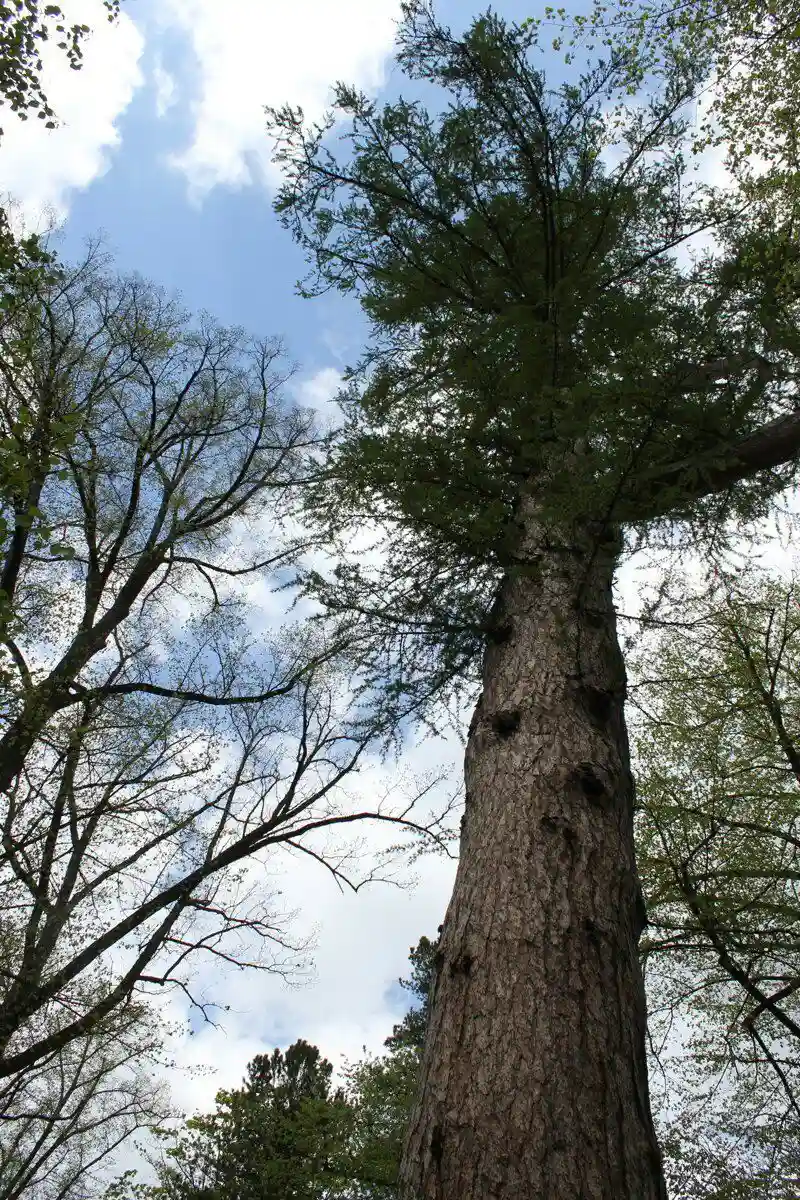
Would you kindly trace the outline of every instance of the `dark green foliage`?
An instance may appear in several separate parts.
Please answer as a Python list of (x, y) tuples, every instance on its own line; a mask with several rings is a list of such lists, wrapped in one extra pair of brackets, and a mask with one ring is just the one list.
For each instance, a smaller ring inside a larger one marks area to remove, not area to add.
[(296, 1112), (304, 1100), (324, 1100), (329, 1097), (332, 1066), (327, 1060), (321, 1058), (318, 1049), (299, 1038), (284, 1054), (276, 1048), (271, 1055), (258, 1055), (248, 1064), (245, 1091), (254, 1099), (260, 1100), (267, 1099), (272, 1106), (284, 1112)]
[(341, 1093), (331, 1091), (331, 1064), (320, 1056), (319, 1050), (300, 1039), (285, 1051), (256, 1057), (250, 1064), (242, 1088), (217, 1093), (215, 1112), (191, 1118), (178, 1138), (168, 1147), (157, 1187), (144, 1189), (141, 1194), (171, 1200), (315, 1200), (338, 1182), (337, 1164), (349, 1111)]
[(430, 1005), (431, 996), (436, 974), (436, 958), (438, 943), (423, 936), (415, 947), (410, 948), (409, 960), (412, 966), (411, 979), (400, 980), (401, 986), (409, 992), (419, 1003), (410, 1008), (400, 1023), (394, 1026), (392, 1035), (386, 1039), (385, 1044), (392, 1052), (408, 1048), (421, 1053)]
[(349, 1089), (354, 1115), (350, 1144), (351, 1163), (349, 1179), (341, 1195), (348, 1200), (396, 1200), (399, 1195), (398, 1178), (401, 1156), (412, 1105), (416, 1095), (419, 1071), (419, 1054), (407, 1046), (372, 1060), (368, 1058), (355, 1065), (348, 1074)]
[[(368, 512), (385, 523), (382, 565), (373, 570), (346, 558), (333, 580), (309, 579), (331, 611), (364, 615), (366, 655), (400, 692), (422, 703), (446, 681), (468, 675), (492, 622), (492, 603), (502, 575), (518, 569), (519, 503), (534, 501), (540, 519), (563, 528), (575, 520), (599, 529), (616, 520), (640, 526), (687, 516), (700, 523), (731, 514), (756, 515), (791, 472), (768, 463), (754, 483), (732, 448), (782, 409), (777, 361), (794, 350), (794, 291), (779, 298), (779, 313), (766, 319), (774, 298), (760, 263), (771, 258), (784, 267), (786, 233), (764, 205), (743, 233), (741, 197), (733, 204), (696, 180), (687, 161), (690, 103), (704, 82), (708, 61), (671, 50), (659, 66), (618, 48), (586, 70), (578, 82), (551, 89), (535, 62), (537, 31), (486, 13), (460, 38), (441, 27), (426, 3), (409, 3), (400, 32), (398, 61), (407, 75), (441, 88), (435, 112), (405, 99), (381, 107), (346, 86), (336, 88), (334, 116), (348, 125), (349, 160), (338, 159), (326, 140), (330, 124), (307, 132), (298, 113), (287, 109), (269, 114), (286, 177), (276, 210), (310, 257), (307, 295), (331, 288), (356, 292), (373, 328), (370, 343), (342, 393), (344, 426), (334, 446), (328, 485), (310, 500), (310, 510), (334, 535)], [(714, 226), (724, 250), (685, 253), (697, 234)], [(640, 91), (646, 65), (648, 94)]]
[(436, 944), (425, 937), (410, 951), (411, 979), (399, 982), (418, 1000), (386, 1041), (389, 1053), (377, 1058), (366, 1058), (348, 1069), (346, 1089), (331, 1088), (332, 1067), (317, 1048), (300, 1039), (284, 1052), (256, 1056), (249, 1064), (242, 1088), (218, 1093), (215, 1113), (190, 1118), (177, 1137), (164, 1133), (165, 1153), (158, 1170), (159, 1182), (154, 1186), (136, 1185), (128, 1175), (110, 1191), (107, 1200), (137, 1197), (141, 1200), (339, 1200), (395, 1200), (401, 1150), (416, 1085), (430, 993), (435, 971)]
[(422, 936), (416, 947), (411, 948), (409, 957), (412, 967), (411, 978), (399, 982), (417, 1000), (384, 1043), (390, 1052), (377, 1058), (366, 1058), (349, 1071), (349, 1096), (355, 1116), (352, 1132), (352, 1150), (356, 1166), (353, 1171), (353, 1191), (344, 1195), (373, 1200), (394, 1200), (398, 1195), (398, 1174), (405, 1135), (418, 1084), (419, 1068), (436, 969), (437, 942)]

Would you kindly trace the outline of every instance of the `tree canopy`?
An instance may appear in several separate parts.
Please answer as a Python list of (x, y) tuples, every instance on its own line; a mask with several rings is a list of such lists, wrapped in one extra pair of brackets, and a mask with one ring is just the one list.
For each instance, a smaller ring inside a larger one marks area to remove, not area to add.
[[(192, 1117), (163, 1160), (158, 1185), (144, 1188), (145, 1195), (175, 1200), (316, 1200), (337, 1184), (342, 1135), (340, 1131), (347, 1112), (342, 1095), (331, 1090), (332, 1065), (321, 1057), (319, 1050), (300, 1039), (286, 1050), (257, 1056), (248, 1064), (247, 1076), (241, 1088), (218, 1093), (214, 1113)], [(124, 1179), (118, 1187), (125, 1188), (128, 1181)]]
[[(366, 504), (388, 527), (385, 570), (371, 579), (357, 563), (342, 563), (330, 588), (315, 578), (331, 608), (379, 615), (381, 632), (402, 638), (405, 683), (418, 671), (431, 680), (431, 652), (446, 675), (455, 676), (477, 660), (499, 580), (515, 560), (521, 497), (535, 497), (538, 512), (560, 520), (623, 521), (633, 527), (678, 517), (717, 525), (723, 515), (754, 515), (792, 476), (797, 427), (791, 404), (795, 325), (794, 293), (775, 292), (770, 271), (784, 272), (790, 229), (761, 202), (725, 196), (695, 178), (687, 161), (688, 107), (704, 84), (706, 64), (674, 51), (656, 71), (655, 85), (641, 103), (623, 103), (637, 82), (635, 58), (612, 50), (572, 83), (553, 89), (533, 61), (538, 31), (487, 13), (461, 38), (442, 28), (426, 4), (406, 5), (397, 58), (408, 77), (440, 86), (443, 103), (430, 112), (417, 100), (379, 105), (341, 85), (330, 118), (346, 124), (350, 160), (337, 157), (326, 139), (330, 124), (307, 132), (299, 113), (284, 108), (269, 115), (286, 178), (276, 210), (310, 257), (307, 294), (331, 287), (356, 292), (371, 323), (371, 341), (342, 395), (346, 422), (330, 467), (336, 483), (317, 497), (316, 511), (335, 533)], [(712, 228), (722, 249), (700, 249), (687, 265), (685, 252)]]
[(688, 1164), (689, 1196), (704, 1195), (699, 1180), (710, 1174), (765, 1187), (763, 1195), (791, 1195), (800, 1162), (798, 1000), (798, 853), (797, 640), (800, 631), (795, 582), (751, 571), (744, 576), (715, 576), (710, 601), (681, 602), (661, 615), (669, 623), (654, 647), (640, 653), (633, 696), (638, 798), (637, 854), (649, 911), (641, 949), (648, 979), (651, 1044), (665, 1061), (653, 1072), (664, 1115), (672, 1144), (675, 1189)]
[[(333, 443), (327, 479), (312, 494), (306, 510), (340, 545), (343, 560), (332, 576), (310, 575), (307, 588), (358, 631), (360, 654), (391, 695), (423, 711), (453, 688), (482, 690), (470, 725), (465, 763), (466, 807), (457, 880), (446, 919), (420, 1093), (404, 1157), (403, 1186), (414, 1199), (584, 1195), (662, 1198), (666, 1191), (647, 1097), (644, 996), (635, 949), (645, 919), (633, 856), (633, 787), (624, 719), (625, 671), (616, 636), (612, 581), (626, 539), (689, 536), (697, 547), (723, 541), (734, 523), (761, 518), (796, 475), (800, 428), (796, 402), (797, 302), (792, 191), (770, 188), (738, 168), (729, 187), (712, 187), (696, 170), (693, 114), (716, 60), (707, 42), (679, 36), (680, 16), (652, 43), (626, 20), (565, 84), (550, 84), (538, 63), (542, 26), (484, 13), (459, 35), (442, 26), (427, 0), (405, 3), (398, 41), (398, 65), (425, 98), (378, 103), (339, 84), (328, 121), (310, 129), (291, 107), (269, 112), (285, 179), (275, 210), (308, 256), (305, 295), (333, 289), (356, 295), (370, 324), (369, 343), (342, 390), (343, 428)], [(366, 564), (347, 554), (347, 530), (368, 512), (382, 553)], [(524, 1083), (508, 1065), (517, 1052)]]
[[(3, 686), (0, 714), (0, 779), (6, 795), (0, 874), (5, 959), (0, 991), (0, 1077), (16, 1076), (84, 1036), (137, 992), (188, 987), (190, 963), (203, 955), (287, 972), (303, 949), (288, 934), (285, 917), (259, 889), (246, 861), (272, 847), (303, 855), (309, 833), (346, 828), (363, 817), (411, 828), (413, 795), (365, 803), (340, 788), (381, 730), (380, 709), (346, 709), (346, 644), (296, 626), (268, 635), (252, 630), (249, 611), (229, 584), (289, 566), (305, 542), (280, 526), (295, 487), (315, 470), (313, 415), (284, 402), (280, 346), (205, 322), (193, 323), (176, 302), (139, 278), (119, 278), (93, 248), (81, 264), (26, 276), (28, 288), (0, 318), (0, 405), (5, 471), (0, 508), (0, 640)], [(345, 883), (341, 844), (307, 851)]]
[[(796, 784), (794, 597), (770, 583), (737, 593), (723, 579), (717, 608), (652, 657), (659, 676), (636, 727), (642, 798), (636, 818), (612, 586), (624, 547), (660, 541), (714, 550), (765, 514), (798, 474), (797, 41), (800, 9), (732, 0), (558, 11), (515, 24), (489, 10), (453, 34), (426, 0), (404, 2), (397, 57), (412, 93), (381, 105), (340, 83), (328, 118), (313, 128), (291, 107), (268, 113), (283, 179), (275, 211), (308, 256), (307, 297), (332, 289), (356, 296), (370, 325), (366, 349), (345, 375), (341, 428), (322, 436), (310, 413), (288, 403), (281, 344), (192, 318), (150, 283), (116, 275), (94, 252), (68, 268), (31, 238), (0, 257), (0, 787), (7, 798), (0, 858), (0, 1081), (18, 1131), (0, 1145), (12, 1200), (54, 1166), (67, 1194), (76, 1181), (42, 1098), (78, 1130), (109, 1075), (135, 1055), (148, 993), (177, 987), (195, 1005), (189, 969), (199, 955), (287, 972), (297, 952), (282, 915), (258, 889), (251, 862), (270, 850), (309, 855), (347, 883), (338, 853), (320, 853), (310, 835), (369, 819), (428, 835), (437, 823), (416, 824), (411, 799), (363, 804), (343, 787), (378, 739), (401, 733), (410, 714), (436, 720), (452, 697), (481, 693), (468, 731), (461, 864), (440, 939), (415, 948), (411, 988), (420, 1001), (387, 1039), (387, 1054), (355, 1065), (336, 1091), (330, 1063), (305, 1041), (253, 1060), (241, 1088), (219, 1093), (215, 1112), (190, 1119), (143, 1195), (178, 1200), (346, 1197), (482, 1200), (484, 1196), (664, 1200), (666, 1175), (678, 1195), (785, 1197), (797, 1162)], [(15, 113), (55, 120), (42, 88), (40, 46), (52, 33), (76, 68), (87, 28), (67, 25), (57, 5), (0, 4), (0, 97)], [(644, 995), (636, 944), (658, 993), (651, 1038), (687, 1012), (696, 1020), (677, 1120), (665, 1120), (666, 1172), (656, 1144), (646, 1077)], [(316, 622), (255, 634), (235, 584), (265, 575), (323, 602)], [(568, 82), (539, 66), (552, 22), (563, 26)], [(108, 1109), (107, 1129), (129, 1129), (158, 1107), (140, 1092), (128, 1109)], [(725, 153), (726, 185), (705, 182), (699, 157), (711, 148)], [(351, 550), (352, 530), (368, 526), (379, 554)], [(336, 568), (309, 570), (302, 552), (323, 546)], [(686, 1137), (713, 1099), (716, 1125)], [(634, 820), (649, 911), (646, 915), (634, 857)]]

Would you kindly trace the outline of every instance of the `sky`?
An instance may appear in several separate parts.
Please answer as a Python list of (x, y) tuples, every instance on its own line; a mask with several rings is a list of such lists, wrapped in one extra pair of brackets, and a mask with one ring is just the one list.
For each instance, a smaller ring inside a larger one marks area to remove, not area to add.
[[(0, 157), (0, 190), (19, 199), (30, 222), (40, 223), (49, 212), (65, 223), (62, 253), (77, 253), (85, 239), (102, 232), (121, 270), (138, 272), (180, 292), (190, 309), (209, 311), (223, 323), (241, 325), (256, 334), (281, 334), (291, 357), (299, 363), (312, 400), (335, 387), (340, 370), (357, 354), (362, 330), (355, 304), (333, 296), (310, 303), (295, 295), (295, 284), (305, 271), (302, 254), (279, 224), (271, 209), (277, 177), (265, 128), (264, 105), (299, 104), (311, 120), (323, 115), (333, 82), (346, 79), (372, 94), (393, 93), (400, 85), (400, 73), (390, 60), (400, 0), (295, 0), (289, 4), (266, 0), (126, 0), (117, 26), (107, 25), (100, 0), (66, 0), (65, 12), (93, 27), (80, 73), (57, 61), (48, 75), (48, 94), (63, 123), (55, 132), (7, 118)], [(438, 7), (442, 18), (462, 26), (472, 11), (458, 0), (447, 0)], [(498, 7), (510, 17), (525, 17), (531, 8), (527, 0), (513, 0)]]
[[(357, 356), (363, 330), (355, 305), (333, 296), (310, 302), (295, 295), (295, 283), (304, 270), (302, 257), (271, 211), (278, 177), (271, 163), (263, 107), (290, 102), (315, 119), (323, 114), (333, 81), (344, 79), (375, 95), (395, 92), (400, 82), (391, 57), (399, 0), (172, 0), (125, 0), (119, 22), (108, 25), (101, 0), (62, 0), (66, 17), (92, 27), (80, 72), (72, 72), (57, 56), (46, 61), (45, 90), (61, 122), (54, 132), (4, 113), (0, 160), (0, 195), (15, 201), (19, 220), (28, 230), (58, 223), (57, 249), (64, 259), (79, 255), (86, 240), (101, 234), (120, 271), (139, 273), (180, 294), (187, 307), (261, 335), (280, 335), (299, 370), (291, 386), (299, 400), (322, 407), (335, 392), (343, 367)], [(204, 969), (196, 982), (197, 994), (228, 1007), (215, 1026), (202, 1023), (179, 996), (172, 997), (167, 1015), (183, 1024), (172, 1051), (176, 1064), (169, 1077), (178, 1109), (210, 1108), (216, 1089), (239, 1085), (250, 1057), (301, 1038), (317, 1043), (336, 1066), (367, 1049), (376, 1053), (408, 1004), (397, 978), (406, 974), (408, 949), (424, 934), (433, 935), (444, 916), (456, 864), (432, 855), (405, 872), (407, 886), (376, 885), (366, 893), (340, 894), (330, 876), (310, 863), (266, 863), (265, 895), (279, 886), (285, 908), (298, 911), (292, 933), (313, 939), (313, 967), (295, 987), (266, 974)], [(412, 769), (460, 768), (461, 747), (456, 738), (424, 742), (408, 755)], [(471, 13), (452, 0), (441, 5), (440, 16), (457, 24)], [(529, 6), (524, 1), (500, 6), (508, 15), (525, 17)], [(389, 782), (396, 767), (389, 762), (382, 770)]]
[[(281, 335), (298, 369), (292, 387), (297, 398), (321, 408), (333, 396), (345, 365), (357, 358), (363, 329), (355, 304), (335, 295), (308, 302), (297, 295), (294, 286), (304, 270), (302, 256), (271, 211), (276, 184), (263, 112), (264, 105), (301, 104), (309, 118), (321, 117), (333, 82), (342, 78), (375, 95), (395, 95), (401, 79), (390, 58), (400, 0), (125, 0), (118, 24), (107, 25), (101, 0), (62, 0), (67, 17), (93, 27), (80, 73), (57, 60), (47, 63), (46, 92), (62, 122), (55, 131), (5, 115), (0, 154), (0, 194), (14, 198), (29, 229), (54, 220), (60, 225), (58, 250), (65, 259), (78, 254), (86, 239), (102, 234), (121, 272), (136, 271), (181, 294), (186, 306), (261, 335)], [(251, 972), (205, 973), (198, 983), (204, 995), (230, 1006), (215, 1028), (193, 1019), (174, 1047), (177, 1069), (170, 1074), (176, 1102), (185, 1111), (209, 1106), (218, 1087), (237, 1086), (252, 1055), (303, 1038), (316, 1043), (336, 1065), (367, 1048), (376, 1052), (407, 1005), (396, 979), (406, 973), (408, 949), (424, 934), (433, 935), (443, 919), (456, 864), (433, 855), (416, 863), (404, 889), (381, 884), (359, 894), (339, 894), (333, 880), (309, 863), (284, 865), (278, 881), (286, 906), (299, 912), (294, 933), (314, 937), (313, 968), (301, 986), (287, 987), (280, 979)], [(448, 741), (426, 741), (407, 756), (415, 768), (460, 767), (462, 748), (454, 736)], [(439, 17), (461, 27), (474, 12), (460, 0), (440, 0)], [(539, 8), (532, 0), (500, 0), (494, 7), (504, 15), (521, 19)], [(188, 1015), (175, 998), (172, 1016)]]

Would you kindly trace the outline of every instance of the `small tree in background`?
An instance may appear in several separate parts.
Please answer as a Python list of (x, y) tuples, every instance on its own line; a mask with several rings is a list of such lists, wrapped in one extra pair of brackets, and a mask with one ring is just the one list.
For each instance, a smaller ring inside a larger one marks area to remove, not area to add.
[[(342, 1134), (350, 1113), (341, 1093), (331, 1090), (332, 1066), (315, 1047), (300, 1039), (284, 1052), (256, 1056), (249, 1065), (242, 1088), (217, 1093), (215, 1112), (190, 1118), (176, 1140), (171, 1140), (160, 1165), (158, 1185), (136, 1189), (140, 1195), (178, 1200), (316, 1200), (325, 1195), (338, 1195)], [(131, 1184), (124, 1179), (111, 1194), (123, 1192)]]
[(424, 936), (410, 952), (411, 977), (398, 982), (415, 1000), (385, 1042), (388, 1052), (382, 1055), (365, 1058), (349, 1068), (347, 1097), (353, 1108), (353, 1116), (349, 1148), (352, 1190), (344, 1193), (348, 1200), (394, 1200), (399, 1194), (399, 1172), (402, 1150), (418, 1086), (425, 1033), (430, 1010), (430, 997), (436, 970), (437, 943)]
[(150, 1185), (137, 1184), (133, 1175), (124, 1176), (109, 1192), (107, 1200), (267, 1200), (335, 1200), (397, 1200), (401, 1151), (417, 1086), (429, 997), (435, 969), (436, 944), (424, 937), (411, 951), (412, 979), (399, 982), (416, 1000), (386, 1042), (388, 1053), (353, 1064), (346, 1070), (346, 1086), (335, 1090), (331, 1085), (332, 1065), (301, 1038), (286, 1051), (255, 1057), (247, 1067), (247, 1077), (241, 1089), (218, 1093), (215, 1113), (191, 1117), (178, 1135), (162, 1133), (164, 1148), (156, 1166), (158, 1183)]

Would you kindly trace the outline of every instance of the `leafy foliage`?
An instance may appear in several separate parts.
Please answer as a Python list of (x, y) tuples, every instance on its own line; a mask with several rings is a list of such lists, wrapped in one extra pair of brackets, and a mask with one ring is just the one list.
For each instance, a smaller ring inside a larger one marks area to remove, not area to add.
[(331, 1064), (320, 1057), (318, 1049), (300, 1040), (283, 1053), (276, 1049), (271, 1056), (257, 1056), (249, 1065), (243, 1087), (217, 1095), (215, 1113), (190, 1118), (184, 1131), (169, 1148), (158, 1185), (145, 1194), (176, 1200), (285, 1200), (312, 1200), (326, 1193), (330, 1176), (335, 1176), (332, 1154), (341, 1139), (341, 1126), (348, 1113), (340, 1094), (330, 1091)]
[(412, 1106), (417, 1092), (420, 1062), (437, 966), (437, 942), (424, 937), (410, 951), (411, 977), (399, 983), (416, 1000), (385, 1042), (388, 1052), (382, 1056), (368, 1057), (351, 1067), (348, 1076), (348, 1098), (354, 1109), (351, 1143), (355, 1164), (352, 1175), (363, 1190), (352, 1192), (353, 1200), (396, 1200), (401, 1156)]
[(400, 1023), (394, 1027), (392, 1035), (386, 1040), (386, 1046), (393, 1052), (406, 1048), (418, 1052), (422, 1049), (436, 970), (437, 942), (423, 936), (415, 947), (411, 948), (409, 958), (412, 968), (410, 979), (400, 980), (400, 985), (418, 1001), (410, 1007)]
[(612, 5), (594, 0), (589, 14), (572, 15), (564, 8), (545, 10), (549, 21), (561, 24), (561, 34), (553, 43), (557, 50), (565, 49), (568, 62), (601, 44), (613, 53), (627, 54), (645, 70), (657, 71), (675, 53), (704, 65), (708, 84), (698, 102), (692, 130), (692, 153), (722, 158), (726, 172), (747, 204), (745, 221), (753, 224), (753, 203), (767, 213), (774, 240), (766, 257), (761, 237), (741, 254), (751, 273), (766, 269), (774, 299), (797, 294), (797, 260), (794, 235), (798, 218), (800, 168), (796, 98), (800, 84), (798, 48), (800, 7), (795, 0), (785, 0), (780, 4), (746, 0), (683, 0), (678, 4), (641, 3), (637, 0), (618, 0)]
[[(613, 5), (594, 0), (589, 12), (575, 15), (563, 7), (547, 6), (544, 20), (561, 25), (561, 35), (553, 43), (556, 50), (565, 50), (569, 62), (580, 53), (591, 52), (598, 43), (618, 51), (624, 48), (643, 69), (656, 69), (669, 55), (678, 52), (702, 61), (714, 88), (698, 114), (695, 136), (696, 148), (722, 148), (727, 154), (727, 165), (739, 176), (754, 178), (765, 163), (774, 168), (797, 172), (797, 119), (794, 102), (800, 80), (796, 50), (800, 12), (795, 0), (762, 4), (755, 0), (683, 0), (678, 4), (641, 3), (637, 0), (616, 0)], [(530, 24), (542, 27), (543, 20), (531, 17)]]
[[(82, 44), (92, 31), (84, 24), (67, 25), (60, 5), (38, 0), (0, 0), (0, 107), (6, 105), (22, 121), (34, 114), (50, 129), (55, 128), (58, 119), (43, 89), (41, 47), (54, 38), (58, 50), (63, 52), (71, 68), (78, 71), (82, 64)], [(7, 210), (0, 207), (0, 282), (10, 272), (12, 276), (36, 266), (45, 266), (52, 261), (35, 234), (17, 238), (12, 231)], [(119, 14), (120, 0), (103, 0), (109, 21), (114, 21)], [(8, 304), (9, 286), (7, 282), (3, 290)]]
[[(639, 811), (637, 830), (638, 861), (648, 905), (648, 924), (641, 948), (649, 978), (651, 1042), (665, 1055), (665, 1114), (676, 1113), (667, 1132), (677, 1196), (790, 1196), (800, 1165), (800, 908), (797, 834), (800, 817), (800, 698), (798, 666), (800, 627), (796, 585), (751, 572), (738, 580), (718, 578), (712, 606), (693, 615), (684, 603), (657, 649), (645, 652), (638, 669), (644, 680), (634, 693), (639, 712), (635, 720)], [(688, 1192), (676, 1187), (682, 1173)]]
[(0, 417), (11, 462), (0, 499), (0, 584), (5, 595), (0, 624), (0, 780), (6, 795), (0, 875), (4, 959), (0, 987), (0, 1078), (19, 1079), (88, 1034), (139, 993), (182, 988), (191, 1004), (190, 968), (200, 955), (290, 973), (304, 950), (287, 935), (287, 915), (270, 903), (250, 862), (265, 851), (310, 855), (351, 887), (370, 877), (393, 851), (390, 847), (351, 879), (342, 841), (307, 847), (307, 835), (368, 819), (425, 833), (410, 812), (415, 797), (398, 790), (365, 806), (342, 786), (382, 729), (381, 711), (349, 707), (344, 672), (352, 669), (346, 644), (297, 627), (260, 635), (236, 584), (290, 567), (307, 542), (284, 531), (294, 488), (314, 470), (318, 440), (310, 414), (284, 403), (280, 345), (191, 319), (168, 297), (138, 278), (120, 279), (93, 248), (78, 266), (28, 278), (17, 306), (0, 319)]
[[(45, 122), (48, 128), (55, 128), (56, 116), (44, 93), (41, 78), (42, 65), (41, 46), (52, 38), (56, 39), (57, 48), (63, 51), (72, 69), (81, 69), (82, 43), (90, 32), (88, 25), (75, 23), (68, 27), (60, 5), (32, 0), (5, 0), (0, 5), (0, 104), (7, 104), (19, 118), (25, 120), (32, 113)], [(103, 0), (110, 21), (115, 20), (119, 12), (120, 0)]]

